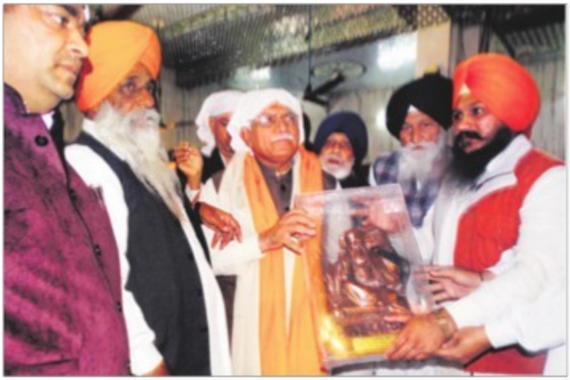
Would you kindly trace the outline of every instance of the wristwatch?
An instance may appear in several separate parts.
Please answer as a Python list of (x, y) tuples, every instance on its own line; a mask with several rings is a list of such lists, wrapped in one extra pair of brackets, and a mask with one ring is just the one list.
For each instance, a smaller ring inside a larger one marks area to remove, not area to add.
[(452, 337), (453, 333), (451, 323), (450, 323), (448, 318), (444, 309), (439, 309), (432, 313), (434, 316), (439, 328), (443, 335), (445, 341), (449, 340)]

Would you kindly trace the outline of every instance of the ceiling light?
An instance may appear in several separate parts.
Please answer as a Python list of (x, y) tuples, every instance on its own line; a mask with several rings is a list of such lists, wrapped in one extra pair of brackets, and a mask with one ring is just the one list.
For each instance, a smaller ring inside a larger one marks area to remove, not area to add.
[(268, 80), (271, 78), (270, 67), (265, 67), (263, 68), (257, 69), (253, 71), (252, 70), (251, 77), (252, 79), (258, 81), (263, 81)]
[(366, 70), (365, 66), (358, 62), (347, 60), (336, 60), (316, 64), (312, 69), (312, 76), (317, 79), (329, 79), (333, 78), (336, 74), (340, 73), (346, 78), (356, 78), (362, 76)]
[(417, 37), (415, 32), (407, 35), (403, 35), (381, 41), (378, 45), (378, 54), (377, 63), (379, 68), (383, 71), (393, 71), (398, 69), (403, 66), (412, 64), (416, 58), (417, 52)]

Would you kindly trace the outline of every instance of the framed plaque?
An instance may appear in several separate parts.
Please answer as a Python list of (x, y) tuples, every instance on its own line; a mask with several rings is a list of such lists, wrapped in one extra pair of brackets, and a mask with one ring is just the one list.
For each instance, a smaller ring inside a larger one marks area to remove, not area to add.
[(400, 186), (395, 184), (374, 187), (328, 191), (319, 193), (299, 195), (295, 200), (295, 207), (306, 210), (317, 222), (317, 236), (305, 242), (303, 261), (317, 336), (324, 364), (329, 369), (343, 365), (382, 360), (382, 354), (392, 343), (403, 325), (386, 317), (390, 315), (429, 312), (433, 307), (433, 301), (427, 287), (427, 277), (421, 272), (422, 261)]

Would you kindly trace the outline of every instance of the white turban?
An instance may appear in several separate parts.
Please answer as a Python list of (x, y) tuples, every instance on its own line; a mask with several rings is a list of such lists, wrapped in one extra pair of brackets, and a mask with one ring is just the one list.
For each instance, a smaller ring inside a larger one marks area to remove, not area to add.
[(201, 150), (204, 155), (210, 157), (216, 145), (215, 142), (215, 138), (212, 133), (209, 123), (209, 118), (218, 116), (225, 113), (232, 112), (236, 109), (237, 105), (244, 93), (240, 91), (230, 90), (217, 92), (208, 96), (202, 105), (195, 122), (198, 126), (197, 134), (199, 139), (206, 144)]
[(299, 143), (302, 144), (305, 140), (303, 124), (302, 109), (298, 100), (288, 92), (282, 89), (264, 89), (260, 90), (253, 90), (246, 93), (241, 99), (237, 107), (227, 128), (228, 132), (232, 138), (231, 145), (235, 152), (243, 151), (252, 152), (241, 137), (240, 132), (242, 128), (250, 128), (253, 120), (267, 107), (275, 103), (279, 103), (287, 107), (296, 114), (299, 121)]

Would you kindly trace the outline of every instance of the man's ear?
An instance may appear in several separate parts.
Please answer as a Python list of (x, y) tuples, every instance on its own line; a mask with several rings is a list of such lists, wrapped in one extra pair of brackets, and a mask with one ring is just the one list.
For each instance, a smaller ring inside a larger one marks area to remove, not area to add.
[(211, 134), (215, 134), (215, 118), (210, 116), (207, 120), (208, 120), (208, 124), (211, 132), (213, 133)]
[(250, 128), (244, 127), (240, 130), (240, 136), (245, 143), (250, 149), (251, 147), (251, 141), (252, 137), (251, 135), (252, 133)]

